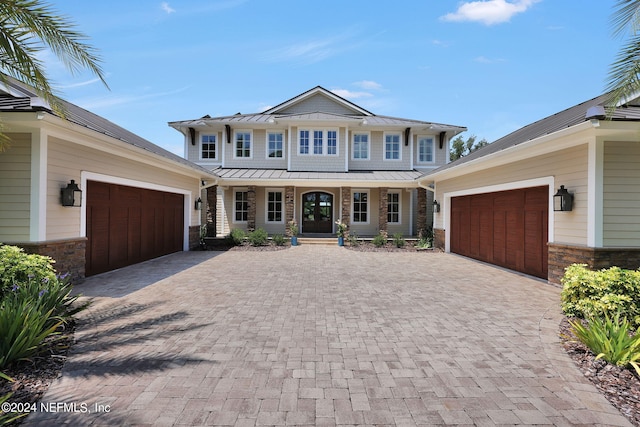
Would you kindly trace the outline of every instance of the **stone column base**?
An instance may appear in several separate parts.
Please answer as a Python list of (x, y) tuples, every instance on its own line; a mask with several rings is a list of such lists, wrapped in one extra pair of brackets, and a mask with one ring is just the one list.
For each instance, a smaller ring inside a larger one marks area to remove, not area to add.
[(83, 281), (85, 277), (85, 266), (86, 258), (85, 254), (86, 250), (87, 238), (84, 237), (80, 238), (38, 242), (18, 243), (5, 243), (23, 248), (28, 253), (37, 254), (51, 257), (56, 261), (53, 266), (58, 275), (69, 274), (72, 283), (79, 283)]

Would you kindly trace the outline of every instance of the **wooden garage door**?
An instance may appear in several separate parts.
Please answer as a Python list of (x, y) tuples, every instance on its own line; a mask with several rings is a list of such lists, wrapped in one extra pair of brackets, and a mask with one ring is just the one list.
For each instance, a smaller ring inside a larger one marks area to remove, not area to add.
[(86, 272), (87, 276), (111, 270), (182, 250), (184, 231), (184, 210), (183, 195), (107, 183), (88, 181), (86, 190), (87, 196), (87, 229)]
[(454, 197), (451, 201), (451, 227), (450, 248), (452, 252), (546, 279), (548, 267), (547, 249), (548, 235), (548, 187), (544, 186), (500, 192)]

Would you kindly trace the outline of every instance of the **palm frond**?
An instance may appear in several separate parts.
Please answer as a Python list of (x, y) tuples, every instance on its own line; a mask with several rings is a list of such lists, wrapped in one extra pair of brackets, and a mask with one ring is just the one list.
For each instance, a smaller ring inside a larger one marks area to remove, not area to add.
[(637, 32), (640, 21), (640, 2), (636, 0), (618, 0), (614, 7), (614, 12), (611, 17), (610, 22), (612, 26), (614, 36), (623, 36), (628, 30), (630, 34), (634, 34)]

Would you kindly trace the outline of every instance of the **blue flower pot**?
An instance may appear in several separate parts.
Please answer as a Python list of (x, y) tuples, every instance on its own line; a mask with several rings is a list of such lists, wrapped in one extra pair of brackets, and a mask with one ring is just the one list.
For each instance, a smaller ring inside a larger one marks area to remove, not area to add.
[(291, 239), (291, 245), (293, 246), (297, 246), (298, 244), (297, 240), (297, 236), (292, 236)]
[(344, 246), (344, 237), (340, 236), (338, 238), (338, 246)]

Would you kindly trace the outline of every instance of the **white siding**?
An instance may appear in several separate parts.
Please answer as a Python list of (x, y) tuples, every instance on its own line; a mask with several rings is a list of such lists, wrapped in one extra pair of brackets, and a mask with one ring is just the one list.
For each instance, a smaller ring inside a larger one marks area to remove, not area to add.
[[(586, 143), (571, 148), (548, 154), (466, 175), (462, 177), (437, 182), (436, 187), (437, 192), (436, 199), (442, 203), (443, 193), (470, 189), (550, 176), (554, 176), (555, 188), (549, 190), (554, 193), (560, 185), (564, 185), (570, 192), (574, 193), (574, 202), (573, 211), (569, 212), (556, 213), (554, 219), (554, 234), (556, 243), (587, 245), (587, 206), (588, 202), (587, 183), (587, 169), (588, 147)], [(436, 216), (436, 228), (443, 228), (444, 211)]]
[(640, 199), (640, 170), (638, 166), (640, 162), (640, 142), (605, 142), (604, 149), (603, 185), (604, 190), (603, 201), (603, 246), (608, 247), (640, 247)]
[[(81, 146), (56, 138), (49, 138), (48, 150), (47, 199), (47, 240), (71, 238), (80, 236), (81, 209), (63, 208), (60, 203), (60, 190), (72, 179), (79, 183), (81, 179), (81, 172), (89, 172), (187, 190), (191, 190), (195, 199), (199, 193), (199, 180), (141, 163), (108, 153), (97, 151), (87, 147)], [(191, 224), (199, 224), (199, 212), (190, 207)]]
[(17, 243), (29, 241), (30, 235), (30, 200), (31, 170), (31, 136), (27, 134), (6, 134), (11, 140), (10, 146), (4, 152), (0, 152), (0, 180), (3, 184), (0, 188), (0, 242), (13, 242)]

